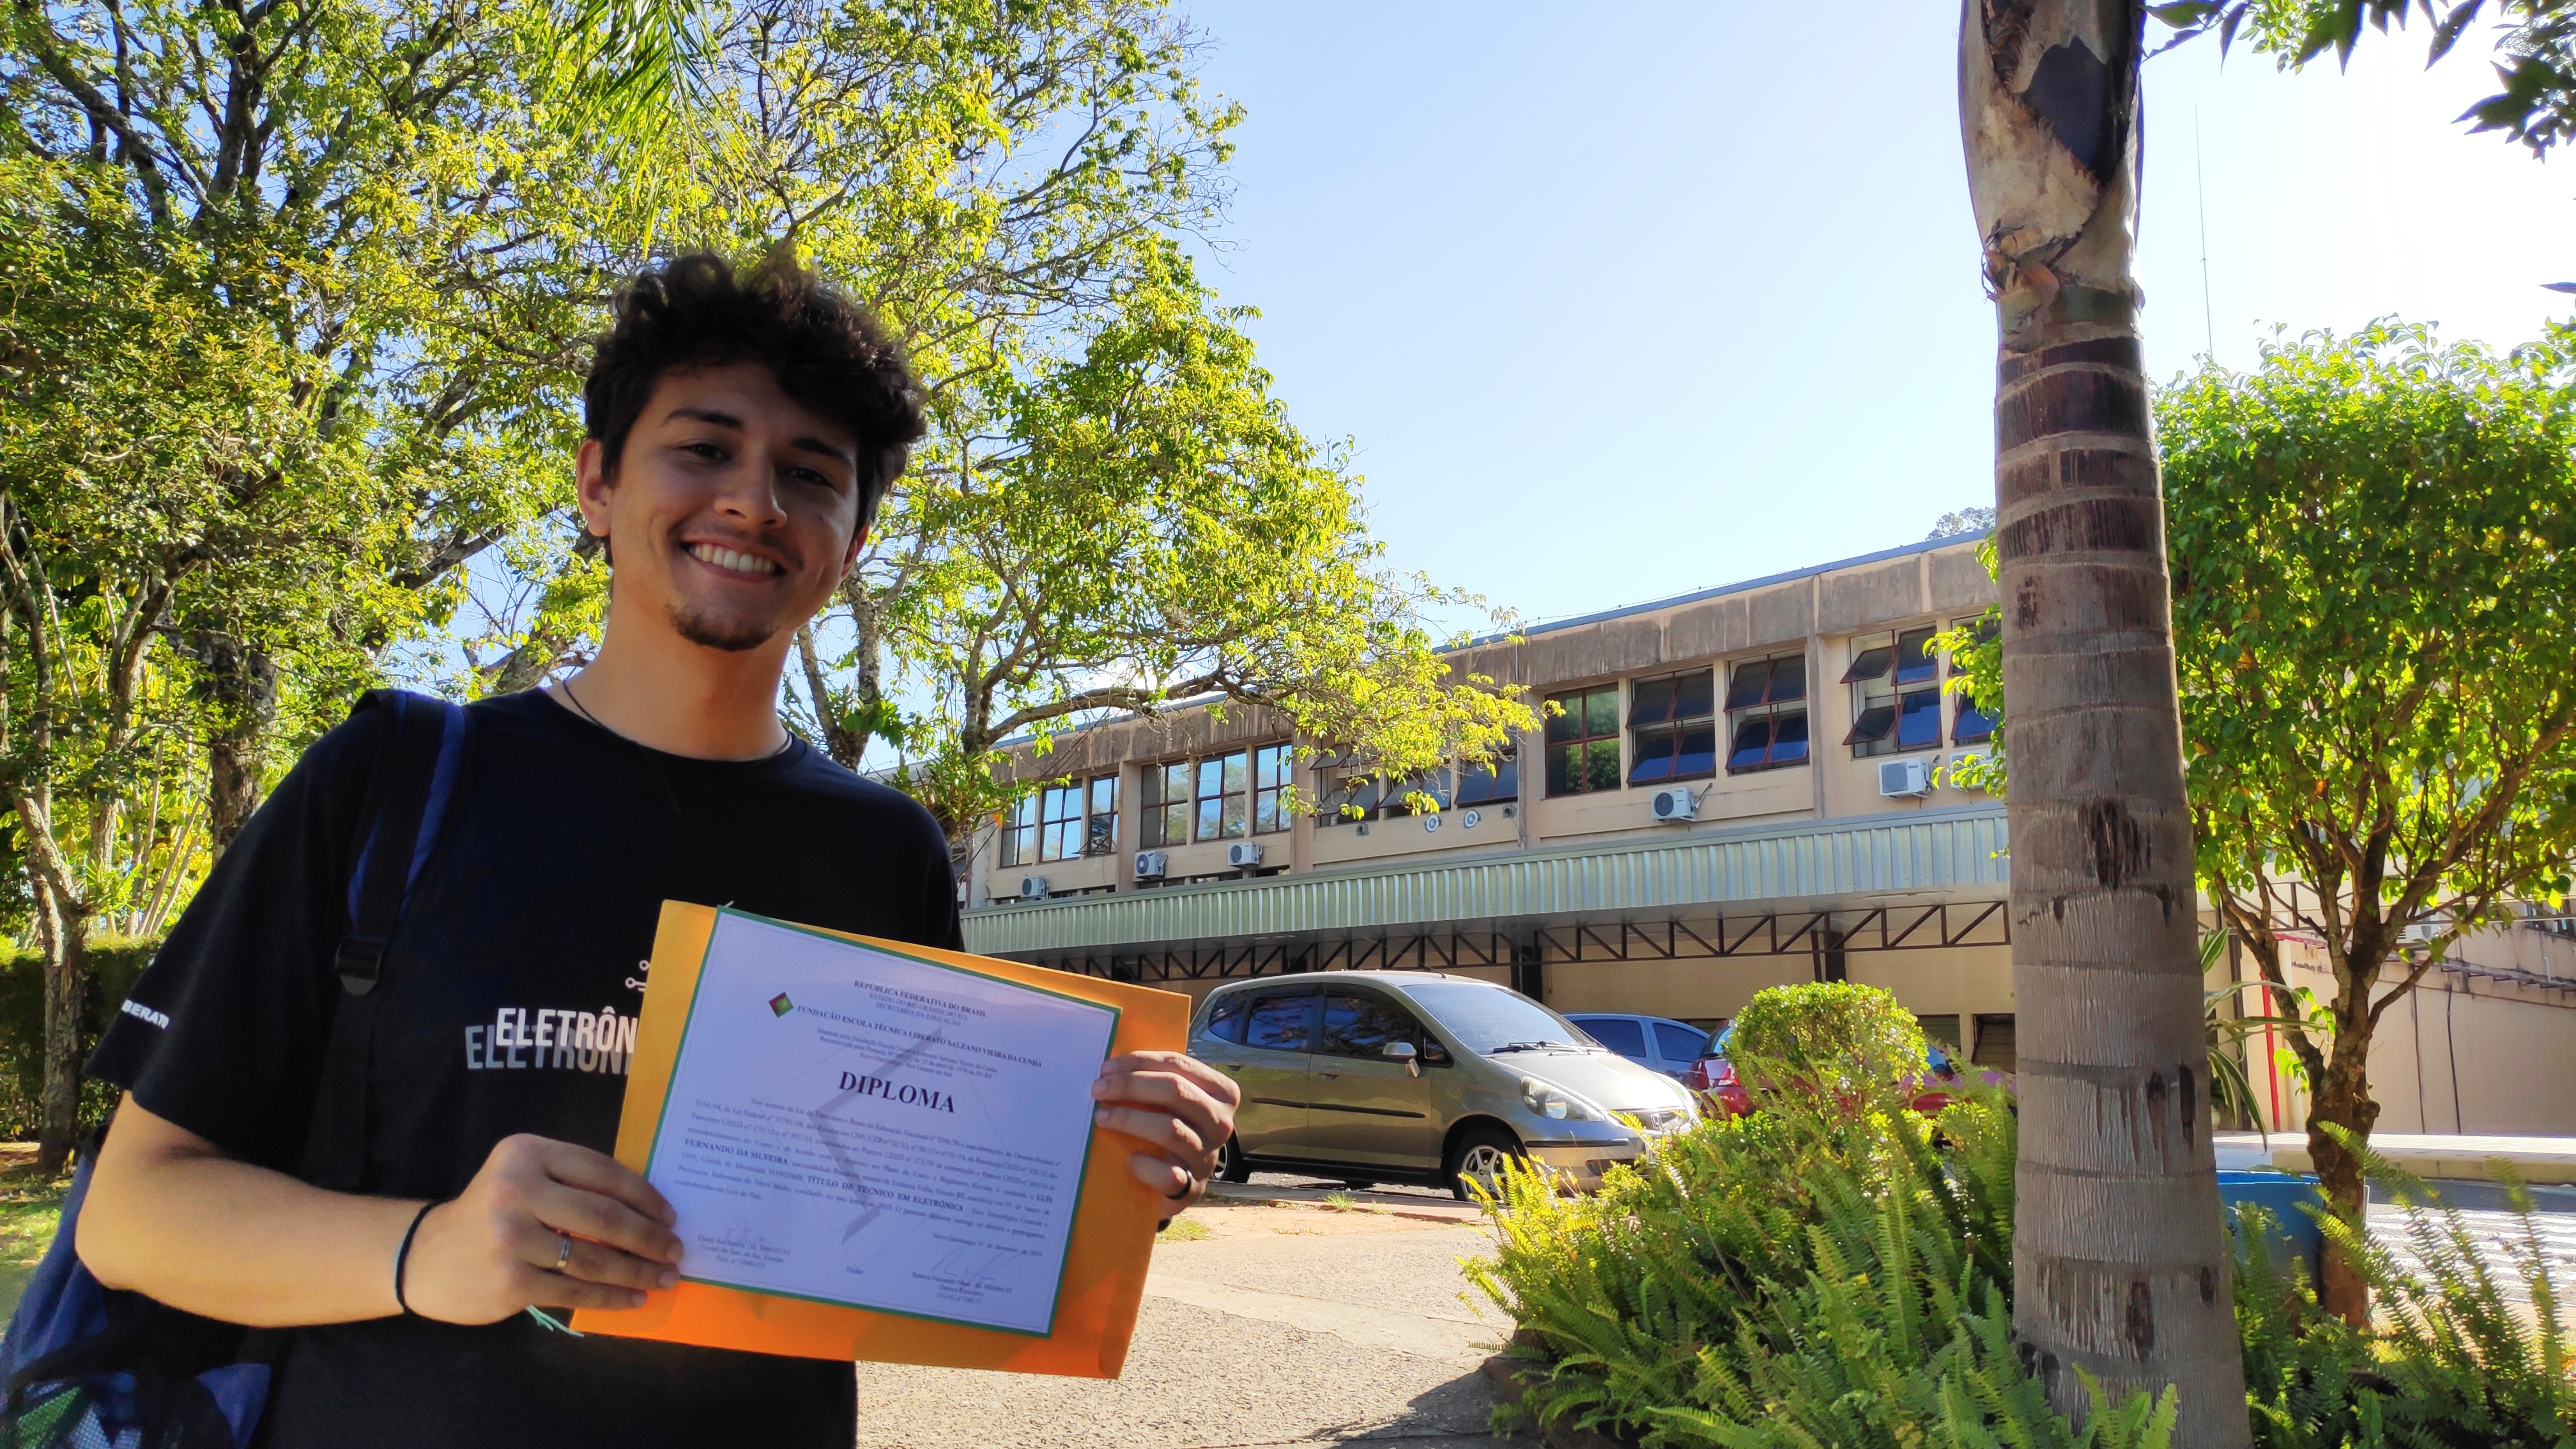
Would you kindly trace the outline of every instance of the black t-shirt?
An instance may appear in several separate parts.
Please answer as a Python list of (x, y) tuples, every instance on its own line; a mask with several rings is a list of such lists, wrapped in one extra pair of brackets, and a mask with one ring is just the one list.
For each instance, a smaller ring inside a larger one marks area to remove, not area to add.
[[(915, 801), (845, 770), (800, 742), (766, 761), (716, 763), (643, 749), (531, 692), (473, 704), (462, 773), (437, 847), (415, 884), (386, 956), (369, 1062), (367, 1193), (443, 1199), (461, 1192), (500, 1139), (522, 1131), (611, 1151), (659, 904), (667, 897), (940, 947), (960, 944), (953, 878), (943, 833)], [(251, 1163), (297, 1171), (339, 987), (331, 962), (346, 925), (353, 846), (387, 711), (371, 710), (317, 741), (219, 861), (99, 1047), (91, 1073), (131, 1090), (144, 1107)], [(554, 1332), (523, 1316), (471, 1329), (408, 1317), (296, 1330), (279, 1368), (259, 1440), (265, 1446), (563, 1446), (850, 1445), (855, 1382), (849, 1365)]]

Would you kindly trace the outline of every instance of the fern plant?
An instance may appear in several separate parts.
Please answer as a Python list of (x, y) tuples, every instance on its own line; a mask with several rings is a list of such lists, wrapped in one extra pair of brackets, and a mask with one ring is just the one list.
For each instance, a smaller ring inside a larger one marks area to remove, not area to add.
[[(2503, 1162), (2489, 1167), (2504, 1185), (2517, 1227), (2500, 1244), (2527, 1301), (2518, 1304), (2479, 1243), (2476, 1228), (2420, 1179), (2355, 1143), (2371, 1180), (2404, 1209), (2406, 1254), (2331, 1213), (2318, 1215), (2322, 1234), (2345, 1247), (2371, 1291), (2375, 1312), (2372, 1329), (2358, 1330), (2322, 1310), (2302, 1268), (2274, 1262), (2267, 1232), (2247, 1231), (2240, 1236), (2237, 1301), (2256, 1441), (2264, 1449), (2576, 1449), (2576, 1333), (2569, 1326), (2527, 1189)], [(2262, 1210), (2248, 1206), (2239, 1215), (2263, 1222)]]
[(1974, 1097), (1951, 1105), (1934, 1125), (1903, 1109), (1826, 1115), (1785, 1094), (1746, 1119), (1710, 1123), (1672, 1140), (1639, 1170), (1619, 1170), (1596, 1196), (1564, 1199), (1540, 1173), (1510, 1174), (1498, 1205), (1496, 1258), (1467, 1266), (1471, 1281), (1522, 1325), (1521, 1341), (1547, 1361), (1526, 1404), (1542, 1421), (1603, 1429), (1650, 1446), (1812, 1446), (2023, 1445), (2038, 1449), (2147, 1449), (2169, 1438), (2173, 1401), (2100, 1402), (2081, 1428), (2054, 1414), (2010, 1345), (2008, 1301), (2014, 1118), (1998, 1096)]

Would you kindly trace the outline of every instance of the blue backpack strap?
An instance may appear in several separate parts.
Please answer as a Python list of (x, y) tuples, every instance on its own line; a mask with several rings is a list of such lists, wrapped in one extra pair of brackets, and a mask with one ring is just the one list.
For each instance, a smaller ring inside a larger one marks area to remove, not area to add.
[(383, 962), (410, 890), (432, 854), (462, 767), (467, 726), (465, 710), (440, 699), (381, 689), (362, 696), (351, 715), (379, 708), (389, 715), (379, 735), (379, 755), (370, 781), (361, 840), (348, 885), (347, 928), (333, 958), (339, 993), (306, 1143), (303, 1176), (314, 1185), (349, 1192), (361, 1188), (365, 1165), (367, 1069)]

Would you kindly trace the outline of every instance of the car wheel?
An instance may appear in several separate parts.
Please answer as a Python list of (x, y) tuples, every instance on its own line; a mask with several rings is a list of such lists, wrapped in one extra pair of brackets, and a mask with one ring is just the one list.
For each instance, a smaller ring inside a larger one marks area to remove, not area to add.
[(1247, 1182), (1250, 1174), (1249, 1165), (1237, 1139), (1230, 1136), (1228, 1140), (1220, 1149), (1215, 1174), (1218, 1179), (1229, 1183), (1242, 1184)]
[(1480, 1185), (1487, 1196), (1499, 1198), (1502, 1190), (1501, 1180), (1508, 1164), (1526, 1160), (1518, 1139), (1507, 1129), (1487, 1123), (1470, 1128), (1456, 1143), (1448, 1168), (1453, 1193), (1459, 1201), (1476, 1201), (1471, 1183)]

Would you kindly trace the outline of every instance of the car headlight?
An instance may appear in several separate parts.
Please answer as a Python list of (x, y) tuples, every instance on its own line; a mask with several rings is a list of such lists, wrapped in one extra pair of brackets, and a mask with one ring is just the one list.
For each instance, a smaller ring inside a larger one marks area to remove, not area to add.
[(1524, 1104), (1534, 1113), (1552, 1120), (1607, 1121), (1605, 1114), (1582, 1099), (1551, 1085), (1530, 1077), (1523, 1077), (1519, 1085)]
[(1689, 1108), (1639, 1109), (1618, 1114), (1622, 1120), (1629, 1121), (1648, 1134), (1661, 1135), (1682, 1129), (1692, 1124), (1695, 1115)]

